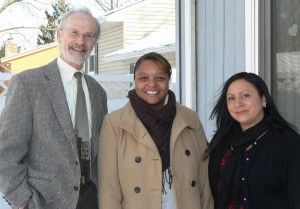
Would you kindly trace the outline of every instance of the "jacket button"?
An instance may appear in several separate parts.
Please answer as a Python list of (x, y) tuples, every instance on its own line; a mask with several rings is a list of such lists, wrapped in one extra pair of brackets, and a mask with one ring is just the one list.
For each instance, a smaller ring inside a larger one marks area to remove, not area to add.
[(140, 163), (142, 159), (140, 158), (142, 157), (137, 156), (135, 159), (136, 164), (137, 163)]
[(189, 150), (185, 150), (185, 153), (188, 157), (190, 155), (190, 151)]
[(191, 186), (194, 187), (196, 186), (196, 181), (194, 179), (191, 183)]
[(75, 161), (75, 165), (79, 165), (78, 161)]
[(74, 186), (74, 190), (77, 191), (78, 191), (78, 186)]
[(135, 187), (134, 190), (135, 193), (140, 193), (141, 190), (140, 187)]

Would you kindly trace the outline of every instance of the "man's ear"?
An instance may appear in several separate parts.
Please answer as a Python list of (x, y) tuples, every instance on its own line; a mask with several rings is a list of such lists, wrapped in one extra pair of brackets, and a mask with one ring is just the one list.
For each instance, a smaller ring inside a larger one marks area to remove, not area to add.
[(60, 39), (61, 34), (61, 30), (59, 29), (56, 30), (56, 35), (55, 39), (57, 40)]

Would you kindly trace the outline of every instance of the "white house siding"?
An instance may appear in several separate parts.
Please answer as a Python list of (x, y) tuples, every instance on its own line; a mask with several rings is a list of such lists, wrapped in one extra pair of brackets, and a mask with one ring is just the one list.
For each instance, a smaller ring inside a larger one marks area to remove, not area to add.
[(98, 68), (100, 73), (103, 74), (107, 74), (107, 73), (111, 74), (124, 73), (123, 64), (122, 62), (107, 62), (103, 61), (103, 59), (104, 55), (123, 48), (123, 23), (118, 24), (120, 25), (114, 27), (107, 30), (103, 29), (102, 33), (101, 34), (100, 39), (98, 42)]
[(124, 47), (134, 44), (138, 40), (140, 40), (148, 36), (152, 33), (158, 32), (162, 30), (170, 27), (174, 28), (174, 34), (169, 34), (175, 36), (175, 0), (147, 0), (142, 3), (140, 7), (130, 11), (126, 14), (124, 24)]
[[(98, 43), (98, 67), (99, 73), (103, 75), (106, 74), (115, 74), (126, 73), (123, 62), (107, 62), (103, 60), (104, 55), (123, 48), (123, 22), (113, 27), (106, 29), (104, 26)], [(100, 82), (107, 92), (108, 99), (113, 100), (117, 99), (124, 95), (126, 91), (129, 87), (129, 82), (118, 82), (120, 83), (112, 82)]]
[[(118, 50), (126, 47), (130, 45), (134, 45), (138, 41), (156, 32), (159, 32), (167, 28), (174, 28), (174, 33), (169, 35), (175, 36), (175, 0), (145, 0), (133, 6), (125, 9), (121, 11), (124, 16), (125, 17), (121, 18), (124, 22), (118, 26), (107, 30), (104, 29), (101, 35), (99, 43), (99, 63), (99, 72), (102, 74), (118, 74), (129, 73), (130, 63), (133, 63), (137, 60), (120, 60), (106, 61), (104, 57), (105, 55)], [(119, 11), (112, 13), (113, 16)]]
[(245, 70), (245, 8), (244, 1), (228, 0), (199, 0), (197, 11), (198, 17), (197, 15), (198, 24), (196, 25), (197, 31), (197, 81), (198, 85), (197, 90), (197, 110), (202, 121), (208, 138), (211, 138), (215, 128), (215, 121), (208, 120), (214, 104), (218, 98), (218, 94), (222, 84), (233, 74)]
[[(106, 55), (118, 50), (123, 49), (129, 46), (135, 46), (137, 42), (163, 30), (171, 28), (174, 32), (167, 35), (175, 36), (175, 0), (144, 0), (129, 7), (112, 12), (109, 14), (105, 15), (104, 22), (105, 27), (103, 27), (98, 46), (98, 57), (99, 73), (103, 75), (114, 74), (130, 74), (130, 65), (135, 63), (139, 56), (146, 52), (142, 51), (136, 55), (131, 55), (126, 58), (109, 59)], [(127, 93), (130, 88), (130, 82), (118, 81), (113, 82), (102, 82), (103, 87), (105, 88), (108, 94), (108, 99), (118, 99), (126, 97)], [(175, 65), (175, 51), (163, 53), (170, 62), (173, 68)], [(113, 21), (124, 21), (118, 25)], [(149, 48), (151, 48), (151, 44), (149, 41)]]

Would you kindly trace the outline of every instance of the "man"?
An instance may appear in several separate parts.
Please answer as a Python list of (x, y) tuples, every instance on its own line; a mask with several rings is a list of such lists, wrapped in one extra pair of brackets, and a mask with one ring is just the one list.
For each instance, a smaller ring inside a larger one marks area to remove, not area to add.
[(82, 76), (84, 62), (89, 56), (100, 34), (100, 25), (86, 8), (68, 12), (62, 19), (57, 31), (57, 39), (60, 51), (60, 55), (58, 59), (40, 68), (26, 71), (14, 76), (11, 80), (6, 99), (6, 103), (0, 117), (0, 189), (6, 200), (13, 208), (64, 209), (92, 209), (97, 208), (97, 172), (96, 165), (98, 137), (102, 120), (107, 111), (107, 100), (105, 91), (94, 79), (87, 75)]

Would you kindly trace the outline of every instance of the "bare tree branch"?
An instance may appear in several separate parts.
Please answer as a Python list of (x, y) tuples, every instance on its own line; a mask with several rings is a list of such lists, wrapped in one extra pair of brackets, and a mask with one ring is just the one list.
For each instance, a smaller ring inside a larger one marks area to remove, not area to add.
[(8, 0), (4, 2), (4, 3), (0, 8), (0, 14), (7, 8), (12, 5), (18, 2), (24, 1), (22, 0)]
[(41, 0), (33, 0), (36, 2), (40, 4), (49, 5), (49, 3), (46, 3), (42, 1), (44, 0), (39, 1)]
[(29, 38), (27, 37), (23, 34), (17, 31), (18, 32), (11, 32), (8, 34), (16, 36), (21, 36), (24, 40), (25, 41), (29, 43), (30, 43), (30, 36)]
[[(0, 30), (0, 34), (1, 33), (14, 30), (23, 29), (32, 29), (36, 30), (36, 29), (40, 30), (42, 28), (40, 27), (23, 26), (18, 26), (16, 27), (8, 28)], [(51, 28), (43, 27), (43, 29), (51, 31), (55, 31), (57, 29), (55, 28)]]
[[(39, 11), (43, 10), (43, 8), (39, 8), (39, 7), (30, 2), (22, 2), (22, 4), (26, 4), (30, 6), (31, 7), (35, 8), (37, 10), (41, 10)], [(37, 0), (36, 2), (38, 2)], [(43, 4), (45, 4), (44, 2)], [(40, 3), (40, 2), (39, 1), (39, 3)]]
[(49, 3), (46, 3), (42, 1), (38, 0), (31, 0), (30, 2), (22, 0), (6, 0), (2, 6), (0, 6), (0, 14), (6, 9), (10, 6), (16, 3), (19, 3), (26, 4), (38, 10), (42, 10), (42, 8), (39, 8), (34, 4), (31, 2), (35, 2), (39, 4), (49, 5)]

